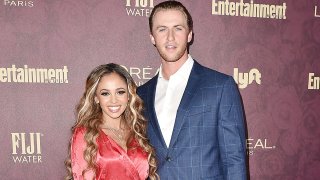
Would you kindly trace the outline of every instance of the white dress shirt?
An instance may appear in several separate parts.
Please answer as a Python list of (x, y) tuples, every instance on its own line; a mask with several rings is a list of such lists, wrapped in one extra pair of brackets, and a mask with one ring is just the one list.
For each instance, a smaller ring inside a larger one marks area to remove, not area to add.
[(175, 122), (177, 111), (188, 81), (194, 62), (194, 61), (190, 55), (188, 55), (188, 59), (180, 68), (177, 72), (170, 76), (168, 81), (162, 76), (162, 66), (160, 66), (160, 72), (159, 70), (158, 80), (156, 88), (155, 101), (155, 109), (159, 125), (167, 147), (169, 147), (170, 142)]

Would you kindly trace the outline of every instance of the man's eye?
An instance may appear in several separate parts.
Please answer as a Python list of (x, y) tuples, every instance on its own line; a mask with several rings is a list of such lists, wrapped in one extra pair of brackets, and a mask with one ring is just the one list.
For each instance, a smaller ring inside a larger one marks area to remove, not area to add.
[(180, 27), (176, 27), (176, 30), (179, 31), (184, 30)]

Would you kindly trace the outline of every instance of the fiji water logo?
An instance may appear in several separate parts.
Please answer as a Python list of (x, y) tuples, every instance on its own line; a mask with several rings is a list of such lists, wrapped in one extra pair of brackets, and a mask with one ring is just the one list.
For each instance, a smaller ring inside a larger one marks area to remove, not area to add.
[(154, 6), (154, 0), (126, 0), (126, 11), (128, 16), (142, 16), (149, 17)]
[(41, 146), (41, 137), (44, 135), (40, 133), (11, 133), (12, 143), (12, 158), (15, 164), (16, 163), (27, 163), (25, 164), (32, 163), (42, 163), (42, 158), (41, 153), (42, 155)]

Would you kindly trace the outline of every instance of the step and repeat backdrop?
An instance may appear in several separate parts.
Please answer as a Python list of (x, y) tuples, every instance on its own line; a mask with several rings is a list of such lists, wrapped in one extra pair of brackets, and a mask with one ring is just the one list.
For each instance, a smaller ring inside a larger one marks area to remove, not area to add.
[[(0, 179), (8, 180), (63, 179), (65, 172), (64, 161), (67, 156), (67, 148), (71, 133), (70, 129), (75, 121), (75, 106), (83, 93), (85, 80), (90, 71), (98, 65), (113, 62), (118, 63), (126, 67), (138, 85), (145, 83), (157, 73), (160, 63), (158, 54), (149, 37), (148, 18), (152, 8), (162, 0), (30, 0), (23, 1), (10, 0), (1, 0), (0, 11), (0, 137)], [(233, 76), (239, 87), (245, 109), (247, 129), (247, 147), (251, 180), (308, 180), (319, 179), (320, 173), (320, 0), (203, 0), (199, 1), (183, 0), (181, 2), (189, 9), (194, 21), (194, 40), (190, 48), (191, 56), (202, 64), (219, 71)]]

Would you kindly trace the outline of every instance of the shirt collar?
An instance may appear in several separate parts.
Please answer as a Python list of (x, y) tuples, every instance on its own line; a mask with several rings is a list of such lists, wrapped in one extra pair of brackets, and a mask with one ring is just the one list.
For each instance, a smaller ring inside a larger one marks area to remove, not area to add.
[[(194, 63), (194, 61), (190, 54), (188, 54), (188, 58), (184, 64), (179, 68), (177, 72), (172, 75), (171, 76), (170, 78), (174, 77), (174, 78), (176, 77), (180, 77), (184, 79), (185, 80), (187, 80), (188, 79), (192, 69), (192, 67)], [(159, 69), (159, 73), (158, 78), (163, 78), (162, 71), (162, 64)]]

